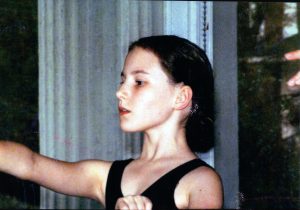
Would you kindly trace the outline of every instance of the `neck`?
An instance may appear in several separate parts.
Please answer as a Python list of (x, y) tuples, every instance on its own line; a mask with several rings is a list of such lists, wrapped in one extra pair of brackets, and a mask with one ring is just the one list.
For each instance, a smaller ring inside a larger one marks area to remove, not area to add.
[(195, 156), (188, 146), (185, 135), (185, 129), (181, 127), (174, 126), (173, 128), (168, 127), (167, 129), (162, 129), (164, 128), (158, 129), (159, 128), (149, 130), (144, 132), (144, 141), (141, 156), (140, 158), (146, 160), (158, 160), (166, 158), (185, 157), (189, 157)]

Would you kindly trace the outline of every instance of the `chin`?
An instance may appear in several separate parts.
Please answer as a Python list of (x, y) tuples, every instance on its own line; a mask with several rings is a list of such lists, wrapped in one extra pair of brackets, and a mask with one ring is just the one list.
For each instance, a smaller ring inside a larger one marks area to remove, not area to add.
[(132, 126), (128, 126), (124, 125), (121, 124), (120, 126), (122, 131), (125, 132), (131, 133), (136, 132), (140, 132), (143, 130), (139, 129), (138, 129)]

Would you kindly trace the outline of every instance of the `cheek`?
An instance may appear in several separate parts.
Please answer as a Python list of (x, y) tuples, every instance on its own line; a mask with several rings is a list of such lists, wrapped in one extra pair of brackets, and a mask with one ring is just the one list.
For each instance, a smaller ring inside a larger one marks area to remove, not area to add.
[(121, 127), (123, 131), (132, 132), (141, 131), (146, 129), (160, 124), (164, 122), (170, 115), (172, 111), (169, 95), (159, 92), (149, 91), (145, 94), (140, 94), (135, 95), (134, 100), (132, 97), (132, 104), (133, 112), (129, 117), (124, 119), (121, 123)]
[(149, 94), (142, 99), (141, 98), (139, 106), (143, 112), (144, 117), (148, 116), (150, 118), (160, 117), (166, 115), (171, 109), (170, 96), (169, 98), (168, 94), (163, 94), (163, 90), (162, 92), (152, 93), (154, 94)]
[(135, 99), (137, 99), (136, 102), (138, 106), (140, 106), (144, 107), (148, 109), (157, 109), (161, 108), (162, 105), (165, 105), (165, 103), (167, 96), (161, 93), (161, 91), (154, 91), (150, 92), (150, 91), (143, 94), (139, 95), (140, 96)]

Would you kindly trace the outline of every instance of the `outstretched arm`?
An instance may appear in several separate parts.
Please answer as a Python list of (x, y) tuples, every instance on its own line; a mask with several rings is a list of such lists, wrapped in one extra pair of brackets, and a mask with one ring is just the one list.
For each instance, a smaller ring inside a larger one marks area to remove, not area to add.
[(57, 160), (43, 156), (30, 150), (30, 149), (20, 144), (8, 141), (0, 141), (0, 171), (4, 172), (25, 180), (29, 180), (57, 192), (70, 195), (86, 197), (97, 200), (104, 204), (104, 196), (107, 177), (111, 163), (105, 161), (89, 160), (71, 163)]

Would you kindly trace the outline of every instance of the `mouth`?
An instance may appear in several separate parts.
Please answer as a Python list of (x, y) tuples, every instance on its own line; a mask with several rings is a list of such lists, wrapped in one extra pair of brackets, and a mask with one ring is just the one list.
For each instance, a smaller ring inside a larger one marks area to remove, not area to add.
[(121, 116), (127, 114), (131, 112), (125, 108), (121, 106), (119, 106), (118, 109), (119, 109), (119, 113)]

